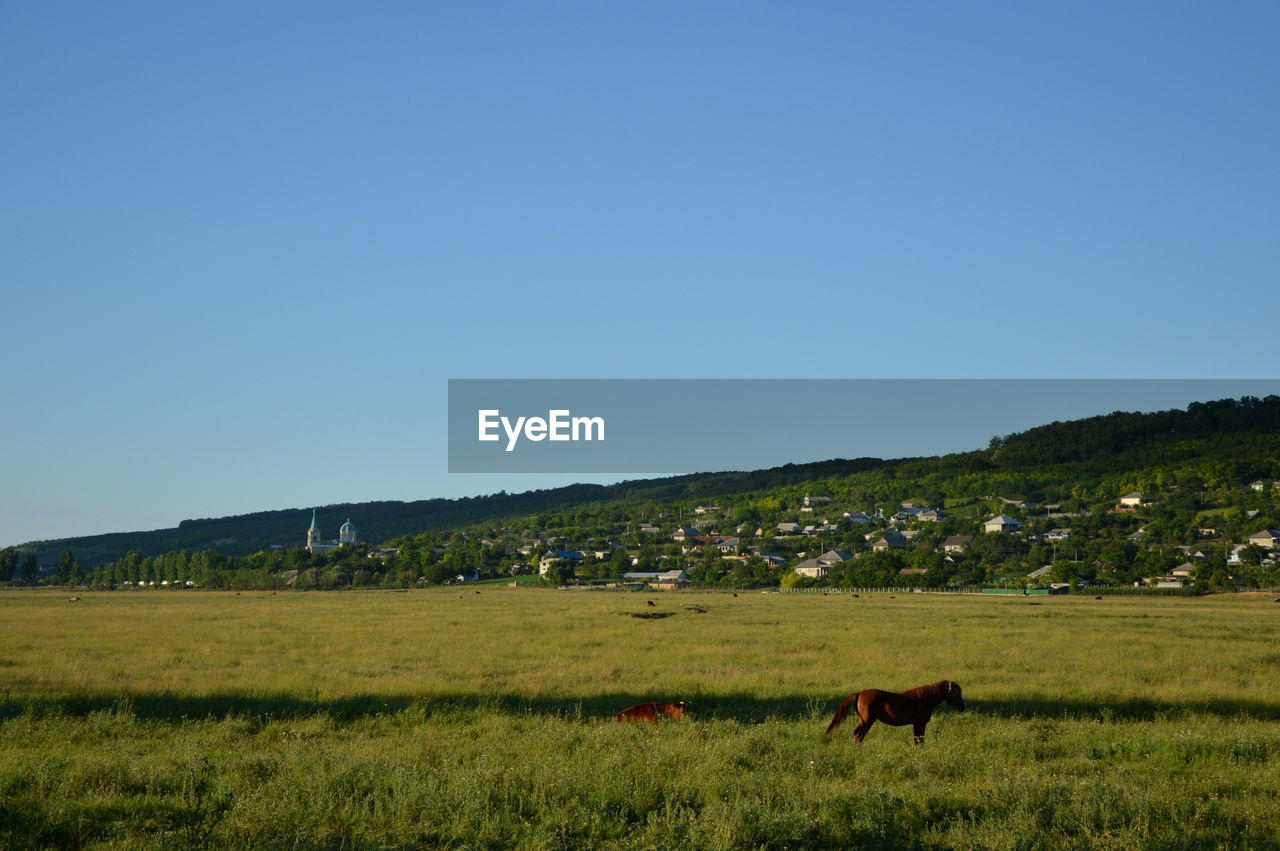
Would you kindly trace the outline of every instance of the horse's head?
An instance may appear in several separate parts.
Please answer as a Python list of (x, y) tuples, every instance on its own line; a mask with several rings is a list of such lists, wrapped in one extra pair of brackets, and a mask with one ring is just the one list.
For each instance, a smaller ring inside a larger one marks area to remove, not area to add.
[(943, 685), (945, 700), (952, 706), (959, 711), (964, 711), (966, 708), (960, 685), (952, 681), (944, 681)]
[(688, 705), (686, 701), (682, 700), (668, 705), (668, 714), (670, 718), (677, 719), (684, 717)]

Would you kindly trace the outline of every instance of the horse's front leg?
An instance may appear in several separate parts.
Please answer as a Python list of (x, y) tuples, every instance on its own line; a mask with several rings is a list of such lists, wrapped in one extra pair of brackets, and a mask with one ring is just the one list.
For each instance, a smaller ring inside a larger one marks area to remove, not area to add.
[(927, 721), (923, 722), (918, 722), (914, 724), (914, 742), (917, 747), (924, 743), (926, 725)]

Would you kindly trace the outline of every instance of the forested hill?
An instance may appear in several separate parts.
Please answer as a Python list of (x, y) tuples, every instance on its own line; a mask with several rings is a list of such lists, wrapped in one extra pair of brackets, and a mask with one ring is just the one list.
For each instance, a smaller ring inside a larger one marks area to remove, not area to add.
[[(887, 498), (917, 488), (954, 494), (986, 488), (1009, 497), (1028, 497), (1030, 489), (1061, 494), (1081, 484), (1096, 486), (1103, 477), (1152, 476), (1166, 468), (1208, 465), (1231, 478), (1274, 476), (1280, 433), (1280, 396), (1193, 403), (1187, 409), (1148, 413), (1119, 412), (1075, 421), (1050, 423), (1021, 433), (993, 437), (988, 448), (933, 458), (831, 460), (745, 472), (698, 473), (665, 478), (628, 481), (608, 486), (585, 484), (519, 493), (408, 502), (387, 501), (321, 506), (316, 513), (324, 538), (336, 537), (338, 526), (349, 518), (358, 526), (360, 539), (374, 544), (430, 530), (461, 528), (483, 523), (513, 521), (530, 516), (608, 510), (626, 513), (640, 508), (719, 500), (738, 494), (804, 489), (805, 484), (854, 486)], [(52, 563), (65, 548), (84, 564), (111, 561), (134, 549), (146, 556), (181, 550), (215, 550), (226, 555), (245, 555), (276, 545), (288, 548), (303, 544), (311, 518), (310, 506), (212, 519), (185, 520), (176, 528), (36, 542), (20, 549), (37, 552), (41, 564)]]
[(1094, 462), (1127, 455), (1134, 464), (1157, 463), (1168, 456), (1168, 451), (1190, 440), (1263, 434), (1280, 432), (1280, 397), (1269, 396), (1261, 399), (1255, 397), (1191, 404), (1186, 408), (1153, 413), (1115, 413), (1074, 421), (1053, 423), (992, 440), (990, 461), (999, 467), (1012, 468), (1076, 462)]

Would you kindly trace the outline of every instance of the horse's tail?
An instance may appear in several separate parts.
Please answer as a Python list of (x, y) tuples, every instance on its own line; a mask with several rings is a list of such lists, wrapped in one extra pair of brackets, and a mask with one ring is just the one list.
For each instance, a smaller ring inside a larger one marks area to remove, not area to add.
[(828, 735), (838, 727), (848, 715), (850, 711), (857, 703), (858, 693), (853, 693), (846, 697), (842, 702), (837, 710), (832, 722), (827, 729), (824, 735)]

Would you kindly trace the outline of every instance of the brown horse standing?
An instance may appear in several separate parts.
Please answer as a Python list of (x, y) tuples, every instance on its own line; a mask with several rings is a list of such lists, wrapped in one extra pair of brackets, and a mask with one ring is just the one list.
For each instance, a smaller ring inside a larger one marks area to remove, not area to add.
[(640, 721), (657, 724), (659, 716), (664, 716), (674, 719), (684, 718), (687, 703), (682, 700), (676, 703), (647, 703), (627, 708), (615, 716), (616, 722), (627, 722)]
[(914, 688), (901, 694), (872, 689), (851, 694), (842, 701), (826, 734), (836, 729), (851, 711), (855, 710), (860, 723), (853, 734), (860, 745), (875, 721), (895, 726), (913, 725), (915, 744), (922, 744), (926, 726), (937, 706), (944, 701), (963, 712), (965, 707), (960, 684), (947, 680)]

